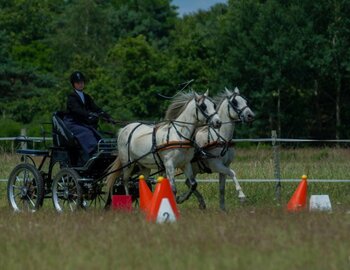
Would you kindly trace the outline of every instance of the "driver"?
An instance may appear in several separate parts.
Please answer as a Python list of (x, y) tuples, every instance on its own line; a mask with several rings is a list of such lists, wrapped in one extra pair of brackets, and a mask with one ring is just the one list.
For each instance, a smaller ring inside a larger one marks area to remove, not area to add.
[(73, 90), (69, 95), (67, 101), (67, 114), (64, 118), (64, 122), (70, 130), (75, 136), (79, 142), (83, 150), (83, 160), (86, 161), (91, 157), (96, 150), (98, 142), (101, 138), (96, 129), (98, 122), (100, 116), (107, 120), (111, 119), (109, 115), (96, 105), (93, 100), (88, 94), (84, 93), (85, 77), (80, 71), (75, 71), (70, 75), (70, 80)]

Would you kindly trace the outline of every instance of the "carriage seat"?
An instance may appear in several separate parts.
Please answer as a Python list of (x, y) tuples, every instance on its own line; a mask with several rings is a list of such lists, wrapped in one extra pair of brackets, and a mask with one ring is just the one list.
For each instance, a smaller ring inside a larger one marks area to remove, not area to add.
[(63, 120), (65, 113), (61, 111), (58, 111), (53, 114), (52, 121), (52, 128), (53, 144), (55, 147), (70, 148), (68, 149), (75, 148), (81, 148), (79, 143), (74, 135), (67, 127)]

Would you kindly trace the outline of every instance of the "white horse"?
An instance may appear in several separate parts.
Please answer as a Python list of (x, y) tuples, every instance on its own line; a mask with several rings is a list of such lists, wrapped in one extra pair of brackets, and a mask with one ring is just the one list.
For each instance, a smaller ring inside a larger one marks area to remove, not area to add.
[[(201, 127), (196, 130), (195, 139), (196, 143), (204, 151), (205, 155), (204, 156), (202, 151), (197, 154), (192, 164), (193, 168), (194, 178), (198, 173), (215, 172), (219, 173), (220, 208), (225, 211), (225, 186), (226, 176), (229, 176), (234, 182), (238, 196), (241, 201), (244, 201), (246, 197), (236, 177), (236, 173), (229, 167), (234, 157), (234, 151), (232, 147), (232, 142), (235, 123), (238, 119), (243, 122), (250, 122), (254, 120), (254, 112), (247, 106), (247, 101), (244, 97), (240, 95), (238, 88), (236, 87), (233, 93), (226, 88), (224, 92), (216, 98), (218, 106), (218, 114), (222, 122), (222, 126), (217, 131), (209, 127)], [(206, 208), (205, 203), (201, 194), (197, 190), (193, 193), (197, 198), (200, 204), (200, 208)], [(189, 185), (188, 180), (186, 180), (186, 184)], [(177, 201), (180, 203), (183, 201)]]
[(126, 194), (129, 194), (128, 185), (128, 181), (135, 166), (138, 166), (142, 175), (147, 179), (152, 169), (165, 169), (166, 174), (171, 183), (173, 191), (176, 195), (176, 189), (174, 176), (176, 167), (184, 171), (191, 188), (190, 193), (195, 189), (197, 184), (193, 176), (191, 161), (194, 155), (194, 147), (192, 139), (195, 129), (200, 125), (207, 124), (216, 128), (221, 127), (221, 121), (215, 109), (215, 103), (208, 96), (208, 91), (203, 95), (199, 95), (195, 92), (187, 93), (182, 93), (175, 97), (168, 109), (166, 113), (166, 121), (156, 125), (148, 125), (141, 123), (132, 123), (126, 126), (119, 131), (118, 140), (118, 157), (109, 170), (107, 180), (107, 186), (110, 191), (119, 175), (122, 173)]

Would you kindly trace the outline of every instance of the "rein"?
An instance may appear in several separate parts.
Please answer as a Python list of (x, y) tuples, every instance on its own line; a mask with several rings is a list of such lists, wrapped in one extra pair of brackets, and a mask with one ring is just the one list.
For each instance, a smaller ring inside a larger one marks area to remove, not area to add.
[[(175, 124), (175, 121), (170, 121), (170, 126), (169, 124), (167, 135), (167, 139), (166, 143), (159, 145), (156, 144), (156, 134), (158, 127), (154, 127), (153, 129), (152, 136), (152, 149), (150, 153), (152, 153), (154, 157), (155, 162), (157, 165), (159, 169), (164, 169), (164, 165), (161, 158), (160, 157), (159, 152), (172, 149), (178, 149), (182, 148), (187, 149), (194, 147), (195, 149), (199, 149), (199, 147), (197, 143), (192, 139), (193, 135), (192, 133), (190, 139), (185, 136), (180, 132)], [(170, 131), (172, 127), (173, 127), (177, 135), (184, 140), (176, 141), (171, 141), (169, 140), (170, 136)]]
[[(206, 155), (207, 157), (209, 153), (204, 152), (206, 151), (205, 150), (216, 148), (222, 148), (222, 152), (221, 150), (220, 155), (222, 158), (226, 153), (230, 147), (233, 147), (234, 143), (231, 141), (226, 140), (223, 136), (218, 133), (218, 131), (208, 126), (208, 140), (207, 144), (202, 147), (201, 146), (202, 152), (206, 153)], [(210, 130), (215, 131), (213, 132), (217, 135), (218, 139), (214, 141), (210, 141)], [(210, 154), (210, 158), (216, 158), (220, 156), (215, 156), (211, 154)]]
[[(156, 134), (159, 126), (154, 125), (152, 133), (152, 146), (150, 151), (141, 157), (144, 157), (150, 154), (153, 154), (154, 160), (159, 169), (164, 169), (164, 165), (160, 156), (159, 152), (172, 149), (188, 149), (193, 147), (198, 152), (204, 152), (198, 145), (193, 138), (193, 134), (195, 131), (195, 129), (189, 138), (182, 134), (179, 130), (177, 124), (196, 125), (198, 124), (194, 123), (190, 123), (182, 121), (174, 120), (170, 120), (166, 121), (164, 120), (159, 123), (165, 122), (169, 122), (166, 143), (160, 144), (162, 145), (157, 145), (156, 138)], [(201, 104), (198, 104), (201, 100), (197, 101), (196, 99), (196, 115), (197, 121), (199, 121), (198, 114), (198, 110), (204, 116), (206, 121), (206, 126), (210, 121), (213, 116), (217, 114), (216, 110), (210, 115), (206, 113), (207, 105), (204, 103), (206, 98), (213, 103), (215, 109), (215, 103), (210, 99), (205, 96), (203, 96)], [(130, 133), (127, 141), (128, 149), (128, 163), (129, 167), (132, 163), (135, 163), (142, 158), (140, 158), (136, 159), (138, 160), (131, 161), (130, 154), (130, 144), (132, 136), (137, 128), (138, 128), (145, 123), (140, 122), (138, 125), (136, 125)], [(180, 139), (184, 139), (185, 140), (174, 141), (170, 141), (170, 131), (172, 127)]]
[[(206, 108), (205, 102), (200, 105), (196, 103), (196, 116), (198, 121), (198, 111), (200, 111), (206, 119), (206, 124), (198, 125), (195, 123), (176, 120), (149, 121), (135, 121), (139, 123), (130, 133), (127, 143), (128, 145), (128, 163), (121, 167), (113, 171), (104, 174), (98, 179), (102, 179), (107, 176), (117, 171), (122, 170), (130, 166), (131, 164), (136, 163), (150, 154), (153, 154), (157, 165), (161, 170), (164, 170), (164, 166), (157, 161), (157, 157), (160, 162), (162, 163), (158, 153), (159, 152), (171, 149), (185, 148), (195, 148), (196, 153), (201, 153), (201, 155), (210, 158), (214, 158), (214, 156), (210, 156), (203, 150), (205, 149), (224, 146), (223, 150), (220, 155), (224, 155), (229, 147), (233, 146), (233, 142), (229, 142), (224, 139), (215, 129), (212, 129), (216, 134), (222, 141), (217, 141), (209, 143), (203, 147), (199, 147), (199, 145), (194, 141), (192, 133), (191, 138), (185, 137), (178, 129), (176, 124), (195, 125), (198, 127), (208, 126), (209, 131), (211, 127), (208, 123), (213, 116), (218, 113), (215, 111), (213, 114), (209, 115), (205, 112)], [(130, 144), (131, 138), (136, 129), (142, 125), (154, 125), (154, 137), (152, 134), (152, 147), (150, 151), (132, 161), (130, 159)], [(155, 135), (158, 127), (155, 125), (168, 122), (171, 126), (168, 127), (167, 142), (163, 144), (157, 146), (155, 142)], [(173, 127), (180, 138), (185, 139), (182, 141), (169, 141), (170, 128)], [(110, 124), (117, 125), (125, 125), (136, 122), (134, 121), (124, 121), (120, 120), (118, 121), (114, 120)], [(233, 122), (242, 122), (241, 118), (222, 123), (222, 125), (226, 124), (230, 124)], [(242, 108), (240, 113), (241, 115), (246, 108)], [(232, 104), (232, 109), (234, 109), (234, 105)], [(208, 98), (208, 99), (215, 104), (212, 100)], [(229, 99), (230, 105), (231, 103)]]

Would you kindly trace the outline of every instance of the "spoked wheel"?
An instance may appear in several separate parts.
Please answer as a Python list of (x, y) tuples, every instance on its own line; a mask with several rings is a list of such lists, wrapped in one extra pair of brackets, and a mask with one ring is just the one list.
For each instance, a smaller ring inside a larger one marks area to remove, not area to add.
[(12, 207), (14, 211), (24, 211), (35, 212), (42, 204), (44, 196), (44, 185), (42, 177), (39, 171), (31, 164), (25, 163), (21, 163), (14, 168), (11, 173), (8, 182), (7, 190), (8, 200), (10, 207)]
[(53, 180), (52, 187), (52, 196), (53, 204), (55, 208), (58, 212), (76, 211), (82, 207), (82, 191), (78, 181), (80, 177), (77, 172), (69, 168), (65, 168), (60, 170)]
[(89, 209), (96, 209), (94, 210), (104, 209), (108, 203), (108, 192), (107, 187), (105, 181), (105, 179), (101, 180), (94, 180), (90, 182), (86, 182), (82, 184), (83, 196), (82, 207), (88, 210)]

